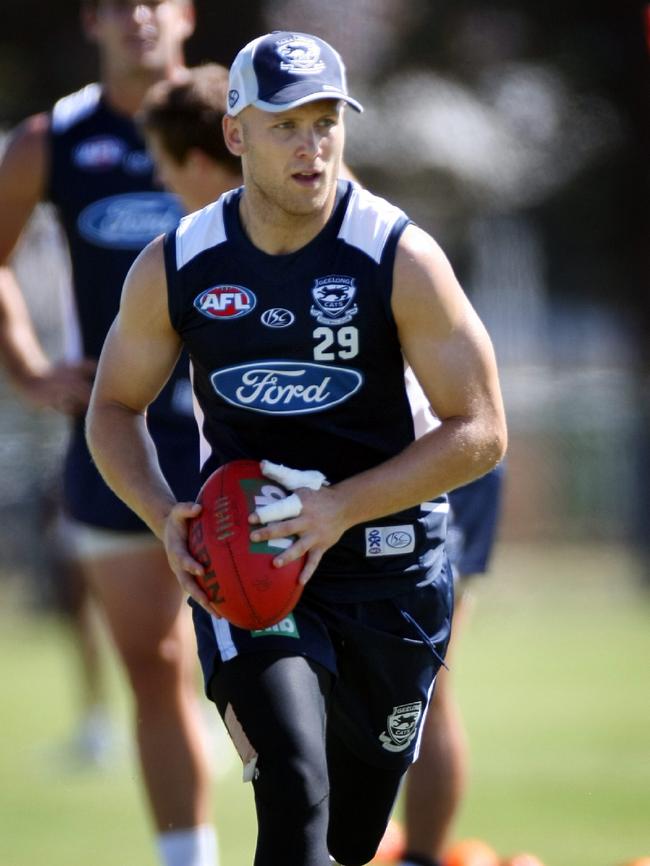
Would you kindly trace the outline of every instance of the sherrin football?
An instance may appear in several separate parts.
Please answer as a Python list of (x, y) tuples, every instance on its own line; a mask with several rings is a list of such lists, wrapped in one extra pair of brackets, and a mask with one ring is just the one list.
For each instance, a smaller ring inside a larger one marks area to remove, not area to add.
[(293, 610), (303, 591), (297, 580), (304, 565), (304, 557), (277, 568), (272, 560), (292, 543), (289, 538), (253, 543), (249, 537), (254, 527), (248, 522), (249, 515), (259, 507), (287, 497), (288, 493), (283, 487), (263, 476), (258, 462), (251, 460), (235, 460), (224, 465), (211, 474), (198, 493), (197, 500), (202, 506), (202, 512), (190, 521), (188, 547), (191, 554), (205, 569), (204, 577), (196, 580), (206, 593), (214, 611), (234, 625), (247, 630), (265, 629), (279, 622)]

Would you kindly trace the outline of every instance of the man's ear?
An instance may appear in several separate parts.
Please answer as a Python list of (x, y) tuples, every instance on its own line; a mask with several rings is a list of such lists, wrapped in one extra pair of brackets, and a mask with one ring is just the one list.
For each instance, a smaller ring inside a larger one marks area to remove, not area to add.
[(82, 1), (80, 11), (80, 19), (83, 32), (88, 41), (95, 42), (97, 38), (97, 7), (93, 4)]
[(196, 12), (193, 0), (186, 0), (183, 5), (183, 19), (184, 23), (183, 42), (194, 34), (196, 23)]
[(245, 151), (245, 146), (243, 136), (242, 124), (238, 117), (233, 117), (227, 114), (223, 116), (222, 124), (223, 132), (226, 145), (231, 153), (236, 156), (241, 156)]

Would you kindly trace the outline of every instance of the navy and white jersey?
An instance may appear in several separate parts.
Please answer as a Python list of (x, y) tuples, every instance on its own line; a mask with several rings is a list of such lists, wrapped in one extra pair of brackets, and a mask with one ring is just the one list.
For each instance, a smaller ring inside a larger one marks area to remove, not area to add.
[[(190, 354), (203, 452), (203, 478), (225, 462), (236, 458), (266, 459), (298, 469), (320, 469), (332, 483), (371, 468), (401, 452), (415, 437), (404, 381), (404, 361), (391, 308), (395, 248), (409, 219), (397, 208), (350, 183), (341, 180), (333, 214), (323, 230), (304, 247), (288, 255), (267, 255), (249, 241), (239, 222), (240, 190), (231, 191), (203, 210), (183, 218), (177, 230), (164, 239), (170, 318)], [(349, 530), (324, 557), (312, 584), (350, 598), (358, 588), (361, 598), (396, 593), (440, 570), (446, 517), (443, 501), (415, 507)]]
[[(174, 229), (183, 213), (177, 198), (155, 186), (152, 161), (134, 122), (130, 117), (118, 114), (104, 102), (101, 85), (92, 84), (59, 100), (51, 111), (48, 198), (56, 207), (69, 244), (73, 281), (74, 300), (82, 354), (98, 359), (107, 333), (117, 313), (123, 282), (135, 257), (154, 237)], [(181, 365), (164, 393), (151, 408), (151, 416), (187, 424), (188, 398), (187, 366)]]
[[(110, 327), (118, 311), (123, 281), (136, 256), (153, 238), (174, 228), (183, 214), (178, 199), (155, 186), (152, 163), (133, 119), (112, 110), (105, 102), (100, 84), (92, 84), (59, 100), (51, 112), (49, 148), (49, 181), (46, 196), (56, 207), (69, 244), (74, 296), (71, 306), (75, 321), (66, 323), (75, 348), (67, 353), (71, 360), (81, 355), (98, 358)], [(163, 463), (171, 467), (168, 477), (178, 498), (192, 499), (198, 488), (198, 449), (187, 358), (183, 357), (155, 403), (149, 408), (148, 419)], [(79, 521), (121, 531), (142, 531), (146, 526), (107, 488), (92, 462), (85, 440), (82, 418), (74, 426), (64, 468), (64, 503), (68, 512)], [(160, 453), (162, 447), (176, 451), (176, 457)]]

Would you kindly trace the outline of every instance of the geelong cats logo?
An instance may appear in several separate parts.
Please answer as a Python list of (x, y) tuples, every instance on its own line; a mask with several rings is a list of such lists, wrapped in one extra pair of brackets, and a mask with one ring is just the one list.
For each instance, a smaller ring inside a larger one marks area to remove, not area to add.
[(396, 706), (387, 718), (387, 730), (378, 737), (387, 751), (396, 752), (404, 751), (414, 739), (418, 731), (418, 725), (422, 712), (422, 704), (420, 700), (412, 703)]
[(358, 306), (353, 303), (356, 293), (356, 286), (354, 278), (340, 275), (330, 275), (325, 277), (317, 278), (312, 289), (312, 294), (315, 304), (311, 308), (310, 312), (321, 324), (344, 324), (352, 320), (358, 311)]

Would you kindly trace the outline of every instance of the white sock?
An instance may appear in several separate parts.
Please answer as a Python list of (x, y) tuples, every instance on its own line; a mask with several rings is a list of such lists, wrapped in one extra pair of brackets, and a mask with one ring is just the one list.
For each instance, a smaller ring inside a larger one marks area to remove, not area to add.
[(218, 866), (218, 858), (216, 834), (213, 825), (203, 825), (186, 829), (161, 833), (157, 837), (157, 844), (160, 861), (163, 866)]

